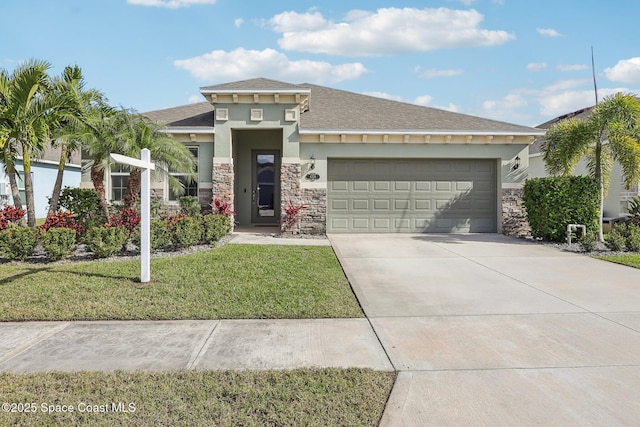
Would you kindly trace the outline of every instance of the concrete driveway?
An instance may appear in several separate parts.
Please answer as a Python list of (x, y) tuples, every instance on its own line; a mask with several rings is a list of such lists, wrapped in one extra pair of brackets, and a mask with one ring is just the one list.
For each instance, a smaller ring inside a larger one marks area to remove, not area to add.
[(540, 245), (493, 234), (471, 235), (331, 235), (330, 240), (362, 306), (399, 376), (382, 419), (381, 426), (460, 425), (637, 425), (640, 418), (640, 271)]

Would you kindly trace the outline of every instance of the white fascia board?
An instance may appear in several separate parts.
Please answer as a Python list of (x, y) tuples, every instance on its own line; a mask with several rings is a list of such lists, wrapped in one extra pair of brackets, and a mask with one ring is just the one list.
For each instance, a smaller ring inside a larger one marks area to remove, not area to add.
[(312, 93), (310, 89), (217, 89), (202, 89), (199, 91), (203, 94), (274, 94), (276, 93), (281, 94), (308, 94)]
[(161, 133), (176, 134), (215, 134), (215, 128), (211, 127), (212, 128), (172, 128), (164, 129), (160, 131)]
[(312, 129), (304, 130), (300, 129), (299, 134), (304, 134), (311, 135), (316, 134), (335, 135), (339, 135), (343, 134), (348, 135), (358, 135), (362, 134), (375, 135), (439, 135), (448, 136), (446, 135), (456, 136), (466, 136), (470, 135), (477, 136), (543, 136), (547, 132), (543, 130), (530, 132), (508, 132), (502, 131), (498, 132), (482, 131), (453, 131), (405, 130), (407, 131), (399, 130), (328, 130)]

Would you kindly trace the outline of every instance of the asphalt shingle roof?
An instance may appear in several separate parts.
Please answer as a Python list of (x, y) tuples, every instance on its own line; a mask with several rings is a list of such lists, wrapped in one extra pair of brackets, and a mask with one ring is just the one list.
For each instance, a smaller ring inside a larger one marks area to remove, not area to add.
[(365, 95), (308, 84), (304, 84), (299, 86), (311, 88), (311, 92), (308, 111), (301, 114), (301, 129), (356, 130), (426, 131), (517, 132), (533, 132), (533, 128), (427, 107), (411, 104)]
[[(559, 116), (555, 118), (537, 126), (536, 127), (540, 129), (548, 129), (552, 126), (562, 121), (567, 119), (574, 118), (584, 120), (588, 120), (591, 115), (592, 107), (588, 107), (576, 111)], [(534, 141), (529, 147), (529, 154), (531, 155), (540, 153), (542, 151), (541, 148), (545, 140), (544, 136), (540, 137), (537, 137)]]
[[(459, 132), (534, 133), (539, 130), (529, 127), (468, 115), (365, 95), (311, 84), (293, 84), (261, 78), (202, 87), (201, 90), (213, 91), (220, 90), (302, 90), (307, 89), (311, 91), (308, 110), (302, 112), (300, 119), (300, 130), (353, 131), (392, 131)], [(213, 106), (205, 102), (144, 113), (150, 119), (163, 122), (174, 128), (213, 127)]]
[(212, 128), (214, 124), (214, 118), (213, 114), (214, 108), (208, 101), (198, 103), (142, 113), (151, 120), (164, 123), (173, 128), (187, 127), (191, 128), (204, 127)]

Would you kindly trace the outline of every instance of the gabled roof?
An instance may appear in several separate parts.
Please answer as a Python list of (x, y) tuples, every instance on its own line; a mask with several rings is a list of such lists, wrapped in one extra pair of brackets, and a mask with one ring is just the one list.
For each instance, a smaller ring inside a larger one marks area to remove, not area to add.
[[(592, 110), (594, 106), (584, 108), (559, 116), (535, 127), (546, 130), (552, 126), (562, 121), (573, 118), (583, 120), (588, 120), (591, 115)], [(529, 147), (529, 155), (541, 153), (541, 148), (545, 140), (545, 136), (541, 136), (536, 138), (533, 143)]]

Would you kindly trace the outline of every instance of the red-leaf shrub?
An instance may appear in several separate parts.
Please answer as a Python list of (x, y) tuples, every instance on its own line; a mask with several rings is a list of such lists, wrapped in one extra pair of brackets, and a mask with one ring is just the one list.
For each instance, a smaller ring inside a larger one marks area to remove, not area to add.
[(228, 216), (235, 216), (236, 212), (231, 209), (231, 204), (216, 198), (214, 198), (212, 204), (209, 205), (213, 208), (213, 213)]
[(44, 224), (39, 227), (42, 230), (46, 231), (52, 228), (66, 228), (75, 230), (77, 235), (81, 235), (84, 231), (84, 227), (77, 223), (75, 219), (76, 215), (68, 212), (59, 211), (55, 213), (48, 215), (46, 219)]
[(298, 215), (301, 210), (307, 208), (307, 206), (302, 204), (295, 206), (290, 199), (288, 208), (286, 208), (284, 217), (282, 221), (285, 225), (286, 229), (290, 230), (299, 220)]
[(105, 225), (105, 227), (115, 227), (122, 226), (126, 228), (129, 233), (130, 233), (137, 227), (141, 220), (141, 217), (139, 212), (132, 208), (122, 209), (117, 215), (111, 215), (108, 221)]
[(21, 209), (8, 205), (0, 209), (0, 230), (7, 229), (9, 222), (15, 223), (19, 221), (23, 218), (26, 213), (25, 209)]

